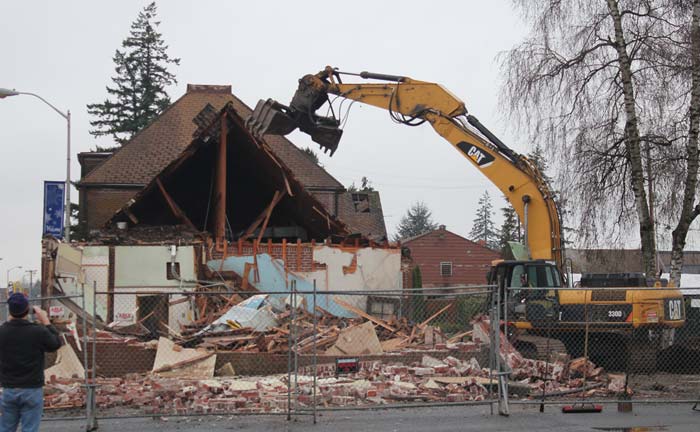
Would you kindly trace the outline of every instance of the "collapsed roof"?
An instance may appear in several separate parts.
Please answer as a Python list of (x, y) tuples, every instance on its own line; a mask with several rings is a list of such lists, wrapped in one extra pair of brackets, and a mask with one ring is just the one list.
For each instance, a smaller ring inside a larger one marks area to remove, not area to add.
[[(209, 104), (194, 119), (197, 129), (189, 146), (152, 179), (143, 189), (108, 221), (107, 228), (121, 221), (133, 225), (172, 225), (183, 224), (194, 230), (224, 235), (229, 240), (252, 237), (279, 239), (323, 240), (330, 237), (346, 238), (352, 233), (347, 225), (336, 218), (312, 195), (308, 192), (289, 167), (276, 155), (267, 141), (253, 138), (244, 126), (243, 118), (230, 101), (219, 112)], [(219, 180), (222, 174), (225, 180), (221, 181), (223, 189), (219, 190)], [(220, 164), (223, 154), (226, 164)], [(224, 220), (216, 217), (225, 214)], [(222, 200), (225, 208), (219, 207)]]
[[(191, 145), (193, 135), (198, 127), (192, 120), (206, 105), (210, 105), (217, 111), (229, 103), (240, 118), (247, 118), (252, 110), (233, 94), (229, 85), (202, 85), (188, 84), (187, 92), (123, 146), (102, 161), (95, 160), (76, 185), (81, 192), (81, 217), (91, 229), (100, 227), (123, 203), (135, 199), (138, 191), (149, 184)], [(345, 223), (350, 232), (360, 234), (379, 243), (386, 239), (386, 229), (378, 191), (352, 193), (320, 166), (315, 163), (301, 150), (283, 136), (266, 136), (264, 140), (267, 147), (278, 161), (285, 165), (307, 192), (314, 196), (326, 210)], [(84, 193), (90, 190), (103, 191), (95, 195)], [(362, 200), (367, 200), (369, 207), (364, 204)]]

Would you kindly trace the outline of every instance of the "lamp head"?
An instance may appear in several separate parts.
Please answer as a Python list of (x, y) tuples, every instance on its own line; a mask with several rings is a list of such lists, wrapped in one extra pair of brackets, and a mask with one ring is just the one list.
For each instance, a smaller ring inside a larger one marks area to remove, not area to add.
[(10, 96), (15, 96), (19, 94), (20, 93), (14, 90), (4, 88), (0, 88), (0, 99)]

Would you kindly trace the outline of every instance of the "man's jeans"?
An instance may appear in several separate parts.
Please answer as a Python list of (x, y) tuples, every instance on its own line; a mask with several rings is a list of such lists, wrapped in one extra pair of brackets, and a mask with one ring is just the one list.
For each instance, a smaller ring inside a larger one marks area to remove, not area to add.
[(2, 401), (1, 405), (2, 409), (2, 417), (0, 417), (0, 432), (16, 432), (18, 425), (21, 421), (22, 428), (22, 432), (38, 432), (43, 410), (43, 388), (3, 388)]

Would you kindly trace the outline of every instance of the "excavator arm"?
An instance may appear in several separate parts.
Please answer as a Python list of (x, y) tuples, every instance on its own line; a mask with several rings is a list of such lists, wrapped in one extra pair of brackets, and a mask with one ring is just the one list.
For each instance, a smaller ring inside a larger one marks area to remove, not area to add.
[[(364, 72), (357, 74), (343, 73), (328, 67), (317, 74), (304, 76), (299, 82), (299, 87), (288, 107), (272, 100), (260, 101), (247, 125), (254, 135), (277, 134), (285, 135), (297, 128), (307, 133), (326, 151), (335, 152), (342, 133), (339, 127), (340, 122), (334, 117), (323, 117), (315, 114), (316, 110), (329, 100), (329, 94), (375, 106), (387, 110), (395, 121), (414, 126), (427, 122), (463, 156), (502, 191), (525, 225), (525, 242), (532, 259), (554, 260), (561, 270), (563, 263), (560, 217), (550, 189), (536, 166), (526, 158), (507, 147), (473, 116), (468, 114), (463, 102), (439, 84), (415, 80), (406, 77)], [(343, 83), (340, 74), (385, 81), (381, 83)]]

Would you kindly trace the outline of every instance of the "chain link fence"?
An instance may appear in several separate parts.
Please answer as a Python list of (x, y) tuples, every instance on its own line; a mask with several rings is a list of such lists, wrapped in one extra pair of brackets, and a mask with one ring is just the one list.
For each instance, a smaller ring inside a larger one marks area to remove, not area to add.
[(681, 294), (680, 290), (667, 288), (546, 288), (517, 287), (507, 289), (500, 309), (505, 319), (502, 329), (507, 344), (500, 349), (509, 373), (509, 392), (513, 403), (564, 403), (581, 402), (618, 403), (630, 407), (629, 403), (674, 402), (693, 402), (700, 397), (700, 347), (698, 343), (700, 317), (698, 300)]
[(640, 289), (633, 291), (610, 289), (511, 288), (498, 291), (489, 286), (477, 286), (371, 291), (298, 291), (292, 282), (289, 292), (150, 290), (91, 291), (89, 296), (78, 295), (30, 299), (48, 309), (65, 342), (58, 354), (47, 354), (45, 400), (47, 419), (84, 419), (94, 429), (99, 418), (208, 415), (254, 415), (313, 416), (314, 422), (321, 411), (488, 404), (507, 415), (510, 404), (565, 404), (583, 400), (608, 403), (695, 402), (700, 394), (700, 296), (680, 296), (676, 290)]
[(488, 291), (486, 287), (340, 292), (298, 292), (292, 282), (290, 292), (210, 291), (144, 291), (96, 292), (89, 350), (94, 353), (95, 399), (98, 416), (234, 414), (278, 414), (287, 416), (313, 414), (319, 409), (374, 408), (395, 405), (438, 403), (485, 403), (496, 400), (487, 341), (472, 341), (471, 323), (484, 317), (488, 310)]

